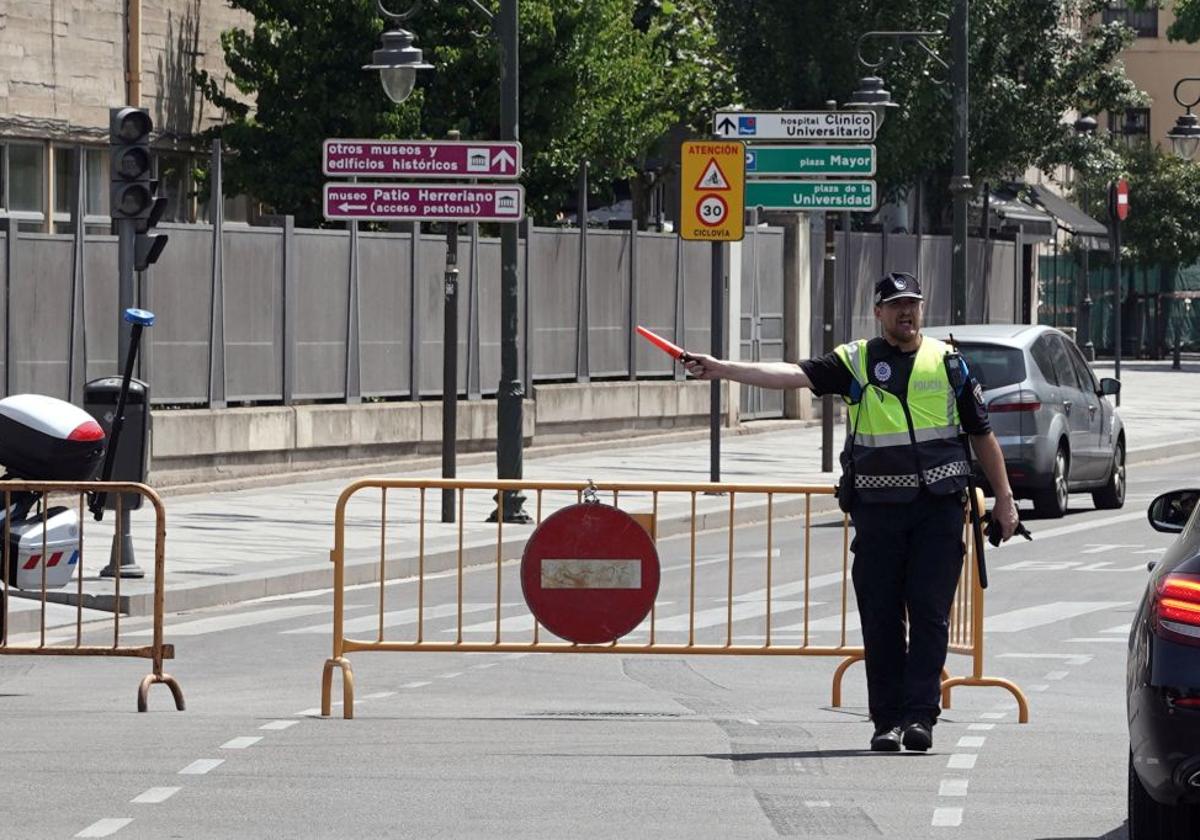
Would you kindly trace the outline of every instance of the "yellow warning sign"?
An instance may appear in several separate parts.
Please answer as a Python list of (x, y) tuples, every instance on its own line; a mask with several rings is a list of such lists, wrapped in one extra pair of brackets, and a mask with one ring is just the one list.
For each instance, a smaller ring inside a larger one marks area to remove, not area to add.
[(745, 146), (741, 142), (725, 141), (689, 141), (682, 144), (681, 203), (680, 235), (684, 240), (709, 241), (740, 241), (744, 236)]

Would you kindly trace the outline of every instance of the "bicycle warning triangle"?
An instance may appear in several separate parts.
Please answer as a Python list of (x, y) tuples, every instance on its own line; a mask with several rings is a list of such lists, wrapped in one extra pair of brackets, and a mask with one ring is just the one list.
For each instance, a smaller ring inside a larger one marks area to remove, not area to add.
[(726, 191), (730, 189), (730, 185), (715, 158), (711, 158), (694, 189), (705, 191)]

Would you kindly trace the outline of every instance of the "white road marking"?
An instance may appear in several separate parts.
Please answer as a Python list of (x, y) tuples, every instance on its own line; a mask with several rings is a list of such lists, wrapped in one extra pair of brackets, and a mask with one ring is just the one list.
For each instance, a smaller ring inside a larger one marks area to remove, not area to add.
[(1077, 552), (1081, 554), (1096, 554), (1122, 548), (1129, 549), (1141, 548), (1143, 544), (1087, 544), (1089, 547)]
[(932, 822), (932, 826), (937, 827), (955, 827), (960, 826), (962, 821), (963, 810), (960, 806), (959, 808), (937, 808), (934, 812)]
[(995, 728), (995, 723), (974, 723), (967, 726), (969, 731), (989, 731)]
[(365, 695), (362, 699), (364, 700), (381, 699), (395, 695), (397, 693), (393, 691), (381, 691)]
[[(716, 607), (696, 611), (694, 625), (696, 630), (725, 624), (729, 614), (728, 606), (723, 604)], [(767, 613), (766, 601), (753, 601), (739, 602), (735, 601), (732, 612), (734, 622), (764, 617)], [(689, 630), (689, 617), (686, 611), (680, 614), (664, 618), (658, 617), (655, 623), (656, 631), (665, 632)], [(772, 600), (771, 611), (774, 616), (803, 608), (803, 601), (786, 601)], [(810, 606), (818, 606), (824, 602), (810, 601)], [(792, 629), (792, 627), (781, 627), (776, 629), (785, 630)]]
[[(293, 605), (227, 615), (220, 615), (177, 624), (168, 623), (164, 631), (171, 638), (179, 636), (194, 636), (268, 623), (297, 617), (330, 612), (329, 605)], [(153, 634), (153, 627), (130, 632), (129, 636), (148, 636)]]
[(807, 807), (814, 808), (823, 808), (832, 807), (831, 802), (827, 801), (805, 801), (804, 803)]
[(221, 745), (220, 749), (245, 749), (257, 743), (262, 740), (262, 736), (242, 736), (232, 739)]
[(1136, 555), (1141, 555), (1160, 554), (1165, 553), (1167, 547), (1161, 547), (1157, 548), (1143, 549), (1132, 553)]
[[(808, 628), (810, 633), (829, 632), (836, 632), (841, 630), (842, 624), (842, 618), (841, 613), (809, 621)], [(847, 633), (861, 632), (861, 621), (858, 613), (854, 611), (848, 611), (845, 616), (845, 624)], [(782, 632), (802, 632), (804, 628), (803, 622), (775, 628)]]
[[(322, 709), (314, 707), (296, 713), (296, 717), (317, 717), (321, 716)], [(332, 705), (338, 705), (337, 703)]]
[(986, 736), (962, 736), (955, 746), (959, 748), (981, 748), (986, 741)]
[(1042, 683), (1044, 684), (1031, 684), (1026, 686), (1026, 690), (1032, 692), (1042, 692), (1048, 690), (1049, 686), (1050, 685)]
[(77, 834), (75, 838), (100, 838), (110, 836), (133, 821), (133, 818), (106, 818), (97, 821)]
[(947, 763), (947, 769), (958, 769), (969, 770), (975, 767), (978, 755), (974, 753), (956, 753), (949, 756)]
[(747, 724), (756, 726), (759, 725), (758, 721), (753, 719), (746, 719), (743, 721)]
[(1078, 637), (1065, 640), (1069, 643), (1109, 643), (1126, 644), (1128, 639), (1118, 637)]
[(262, 730), (284, 730), (300, 722), (293, 719), (291, 720), (277, 720), (269, 722), (259, 727)]
[[(348, 635), (379, 630), (379, 617), (378, 612), (371, 615), (362, 616), (343, 623), (343, 634)], [(387, 628), (418, 623), (418, 609), (414, 608), (385, 612), (383, 626)], [(458, 615), (458, 604), (455, 602), (426, 607), (421, 617), (424, 622)], [(315, 634), (326, 635), (332, 633), (332, 621), (320, 624), (285, 631), (281, 634)], [(495, 603), (463, 603), (462, 610), (464, 615), (495, 609)], [(328, 612), (327, 606), (322, 610)]]
[(499, 663), (493, 662), (487, 662), (474, 665), (472, 667), (476, 669), (486, 669), (494, 667)]
[(417, 682), (413, 682), (400, 686), (403, 688), (412, 689), (419, 688), (430, 685), (432, 683), (428, 681), (419, 681)]
[(439, 675), (438, 676), (439, 679), (451, 679), (462, 675), (463, 672), (451, 672)]
[(1003, 653), (998, 655), (999, 658), (1042, 659), (1062, 659), (1066, 665), (1085, 665), (1093, 659), (1093, 655), (1067, 654), (1045, 653)]
[(130, 801), (137, 804), (158, 804), (167, 800), (181, 789), (180, 787), (152, 787)]
[[(1044, 530), (1038, 530), (1035, 535), (1036, 539), (1042, 540), (1075, 533), (1094, 530), (1101, 527), (1106, 527), (1128, 521), (1145, 520), (1145, 511), (1138, 511), (1114, 516), (1107, 516), (1101, 521), (1091, 520)], [(988, 549), (990, 551), (1006, 548), (1016, 544), (1011, 541), (1002, 544), (998, 547)]]
[(966, 796), (969, 780), (964, 778), (942, 779), (939, 790), (939, 796)]
[(1022, 608), (985, 617), (985, 633), (1009, 633), (1022, 631), (1091, 613), (1125, 606), (1127, 602), (1095, 601), (1057, 601), (1035, 606)]
[(1131, 623), (1124, 623), (1107, 629), (1101, 630), (1100, 633), (1105, 635), (1110, 634), (1128, 636), (1131, 630)]
[(1056, 671), (1047, 672), (1043, 678), (1049, 681), (1054, 681), (1061, 680), (1068, 676), (1069, 672), (1064, 670), (1054, 670)]
[(201, 775), (206, 774), (220, 765), (224, 763), (224, 759), (200, 759), (193, 762), (178, 772), (178, 774), (185, 775)]
[(1005, 712), (986, 712), (980, 714), (980, 719), (993, 720), (1000, 720), (1007, 716)]

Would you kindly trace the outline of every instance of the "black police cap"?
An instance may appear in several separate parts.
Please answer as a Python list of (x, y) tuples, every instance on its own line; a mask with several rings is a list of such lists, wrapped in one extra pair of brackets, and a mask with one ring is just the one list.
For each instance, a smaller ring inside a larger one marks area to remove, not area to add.
[(875, 287), (875, 304), (879, 305), (894, 300), (903, 298), (924, 299), (921, 290), (919, 282), (914, 275), (903, 272), (892, 272), (880, 279)]

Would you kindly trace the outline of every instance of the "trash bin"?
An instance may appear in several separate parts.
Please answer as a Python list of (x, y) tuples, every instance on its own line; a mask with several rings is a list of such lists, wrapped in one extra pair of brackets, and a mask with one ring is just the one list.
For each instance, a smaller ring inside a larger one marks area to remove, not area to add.
[[(125, 419), (117, 445), (110, 478), (114, 481), (144, 482), (147, 474), (150, 432), (149, 384), (132, 378), (126, 400)], [(122, 377), (114, 376), (89, 381), (84, 388), (84, 408), (102, 427), (111, 446), (111, 432), (121, 389)], [(124, 510), (139, 509), (144, 499), (140, 494), (126, 493), (123, 500)], [(105, 507), (110, 510), (116, 510), (116, 494), (108, 494)]]

